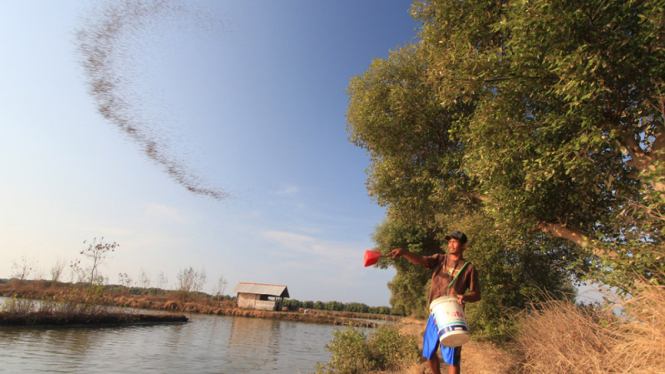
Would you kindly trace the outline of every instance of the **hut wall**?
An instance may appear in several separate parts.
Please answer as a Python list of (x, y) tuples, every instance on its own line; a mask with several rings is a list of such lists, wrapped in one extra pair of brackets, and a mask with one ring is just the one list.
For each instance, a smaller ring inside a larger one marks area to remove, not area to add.
[(276, 303), (275, 301), (257, 300), (254, 308), (256, 309), (263, 310), (268, 310), (272, 311), (276, 310)]
[(237, 304), (239, 308), (254, 308), (258, 298), (261, 296), (256, 294), (239, 293), (238, 295)]
[(237, 304), (239, 308), (245, 308), (265, 310), (277, 310), (278, 304), (276, 301), (267, 299), (267, 295), (263, 295), (244, 293), (239, 293), (238, 295)]

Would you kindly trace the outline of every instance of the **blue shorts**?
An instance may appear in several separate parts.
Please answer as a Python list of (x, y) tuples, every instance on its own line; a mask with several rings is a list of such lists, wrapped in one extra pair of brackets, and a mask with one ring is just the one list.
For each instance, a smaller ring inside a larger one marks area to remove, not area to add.
[(425, 333), (423, 343), (423, 351), (422, 356), (430, 360), (436, 356), (436, 351), (439, 346), (441, 351), (443, 361), (451, 366), (459, 365), (461, 360), (461, 347), (450, 347), (440, 346), (438, 335), (438, 328), (433, 316), (430, 314)]

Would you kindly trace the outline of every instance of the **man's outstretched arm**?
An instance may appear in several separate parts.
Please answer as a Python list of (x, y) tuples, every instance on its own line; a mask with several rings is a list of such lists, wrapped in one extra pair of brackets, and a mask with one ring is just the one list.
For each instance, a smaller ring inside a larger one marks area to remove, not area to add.
[(406, 258), (409, 262), (426, 267), (428, 266), (428, 263), (424, 257), (409, 251), (403, 248), (398, 248), (393, 250), (388, 254), (394, 259), (398, 259), (396, 258), (402, 257)]

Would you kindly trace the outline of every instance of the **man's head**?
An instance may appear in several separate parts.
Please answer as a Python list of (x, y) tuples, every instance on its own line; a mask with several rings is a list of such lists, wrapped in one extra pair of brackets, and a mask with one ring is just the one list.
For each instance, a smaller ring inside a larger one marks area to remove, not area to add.
[(451, 254), (460, 254), (466, 247), (467, 240), (467, 236), (463, 232), (459, 231), (455, 231), (450, 234), (444, 237), (448, 242), (448, 248)]
[(458, 240), (462, 244), (466, 244), (467, 242), (467, 237), (463, 232), (459, 231), (455, 231), (450, 234), (446, 236), (445, 235), (445, 240), (450, 241), (450, 239), (454, 239)]

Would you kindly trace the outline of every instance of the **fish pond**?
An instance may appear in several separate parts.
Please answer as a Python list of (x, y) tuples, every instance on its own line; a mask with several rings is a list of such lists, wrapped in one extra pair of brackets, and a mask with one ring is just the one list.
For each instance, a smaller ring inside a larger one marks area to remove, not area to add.
[(324, 347), (332, 338), (335, 326), (266, 319), (192, 314), (187, 314), (191, 322), (179, 323), (101, 327), (0, 327), (0, 368), (7, 373), (235, 373), (305, 373), (315, 371), (317, 361), (323, 364), (329, 362), (330, 354)]

